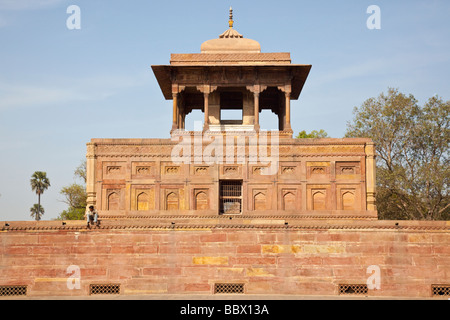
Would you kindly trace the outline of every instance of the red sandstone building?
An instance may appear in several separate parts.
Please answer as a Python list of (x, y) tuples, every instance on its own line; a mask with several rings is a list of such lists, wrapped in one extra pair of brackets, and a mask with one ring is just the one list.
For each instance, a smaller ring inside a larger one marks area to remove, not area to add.
[[(230, 16), (230, 28), (219, 37), (202, 44), (200, 54), (172, 54), (169, 65), (152, 67), (165, 99), (172, 101), (171, 139), (93, 139), (87, 145), (87, 182), (88, 204), (96, 206), (102, 221), (100, 228), (87, 229), (84, 222), (8, 222), (0, 225), (0, 295), (23, 294), (30, 296), (86, 296), (93, 294), (145, 295), (192, 294), (303, 295), (335, 296), (348, 294), (378, 297), (429, 297), (450, 294), (450, 226), (447, 222), (378, 221), (375, 200), (375, 150), (371, 139), (294, 139), (291, 127), (291, 101), (299, 97), (312, 66), (292, 64), (289, 53), (262, 53), (258, 42), (245, 38), (235, 30)], [(278, 116), (278, 130), (267, 132), (260, 128), (259, 113), (268, 109)], [(193, 109), (204, 112), (203, 126), (194, 131), (185, 130), (185, 118)], [(227, 119), (225, 110), (235, 110), (239, 118)]]

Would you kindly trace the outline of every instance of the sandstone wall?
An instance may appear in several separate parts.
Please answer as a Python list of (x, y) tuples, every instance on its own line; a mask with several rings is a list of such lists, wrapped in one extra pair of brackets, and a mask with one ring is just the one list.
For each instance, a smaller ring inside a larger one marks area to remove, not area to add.
[[(292, 225), (245, 225), (243, 220), (239, 225), (158, 226), (136, 224), (132, 226), (106, 221), (100, 229), (85, 229), (80, 223), (70, 222), (64, 227), (55, 227), (61, 222), (42, 222), (14, 228), (14, 223), (0, 231), (0, 286), (28, 285), (28, 296), (54, 295), (81, 296), (89, 295), (89, 284), (121, 284), (121, 294), (213, 294), (214, 283), (243, 283), (245, 294), (339, 295), (339, 284), (365, 284), (369, 276), (366, 269), (373, 264), (380, 267), (381, 290), (369, 290), (367, 296), (431, 297), (431, 286), (437, 284), (450, 284), (450, 239), (449, 224), (444, 222), (429, 223), (409, 222), (375, 222), (353, 223), (336, 222), (328, 223), (322, 222)], [(66, 271), (72, 265), (80, 267), (80, 289), (68, 290), (67, 281), (71, 274)]]

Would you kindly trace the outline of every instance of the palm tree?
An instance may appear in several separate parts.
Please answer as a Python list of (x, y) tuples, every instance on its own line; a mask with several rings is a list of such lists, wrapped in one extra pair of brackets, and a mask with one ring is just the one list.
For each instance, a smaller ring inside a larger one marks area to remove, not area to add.
[[(38, 196), (38, 203), (36, 209), (38, 213), (41, 209), (43, 215), (43, 210), (40, 204), (40, 197), (44, 192), (46, 190), (50, 187), (50, 182), (46, 175), (46, 172), (43, 172), (37, 171), (32, 175), (32, 179), (30, 181), (32, 190), (35, 191)], [(36, 215), (35, 216), (36, 220), (40, 220), (40, 214), (38, 214)]]
[(35, 205), (31, 208), (30, 207), (31, 217), (34, 217), (36, 221), (39, 221), (44, 213), (44, 208), (41, 206), (37, 204), (33, 204)]

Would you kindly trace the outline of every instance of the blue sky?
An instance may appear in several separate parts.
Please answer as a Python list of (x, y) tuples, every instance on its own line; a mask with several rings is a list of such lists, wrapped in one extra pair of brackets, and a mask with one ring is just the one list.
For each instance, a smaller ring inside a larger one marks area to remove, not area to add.
[[(150, 66), (169, 63), (170, 53), (199, 53), (201, 42), (218, 37), (228, 27), (228, 7), (233, 6), (236, 29), (247, 38), (259, 41), (263, 52), (290, 52), (293, 64), (312, 64), (312, 70), (299, 100), (292, 103), (292, 124), (294, 131), (324, 129), (333, 137), (343, 137), (354, 107), (392, 87), (414, 95), (422, 105), (428, 98), (437, 94), (446, 100), (450, 100), (450, 28), (448, 22), (450, 0), (407, 1), (361, 0), (330, 1), (202, 0), (189, 1), (97, 0), (0, 0), (0, 220), (30, 220), (29, 211), (38, 198), (31, 190), (29, 181), (33, 171), (46, 171), (52, 186), (42, 197), (42, 204), (46, 211), (43, 220), (55, 219), (66, 207), (59, 192), (62, 187), (74, 182), (73, 172), (85, 157), (87, 143), (92, 138), (168, 138), (171, 125), (171, 102), (164, 100)], [(70, 30), (66, 27), (67, 9), (72, 4), (81, 8), (81, 30)], [(370, 15), (366, 11), (371, 4), (381, 8), (381, 30), (369, 30), (365, 24)], [(261, 124), (273, 130), (270, 116), (263, 114)]]

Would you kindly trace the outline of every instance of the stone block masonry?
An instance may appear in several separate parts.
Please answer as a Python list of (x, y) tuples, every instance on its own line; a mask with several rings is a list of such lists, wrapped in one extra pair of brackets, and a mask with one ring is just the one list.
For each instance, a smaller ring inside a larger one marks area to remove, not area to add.
[[(121, 295), (170, 294), (214, 294), (214, 285), (218, 283), (244, 284), (244, 294), (273, 295), (304, 295), (337, 296), (341, 285), (366, 284), (369, 277), (368, 266), (379, 266), (380, 290), (368, 290), (368, 297), (411, 297), (432, 298), (432, 285), (450, 285), (450, 224), (446, 222), (401, 222), (396, 226), (394, 221), (368, 221), (290, 220), (287, 225), (260, 224), (251, 226), (242, 224), (239, 218), (221, 220), (216, 224), (192, 219), (189, 224), (161, 225), (155, 226), (146, 221), (105, 220), (99, 229), (84, 229), (84, 222), (68, 222), (64, 227), (58, 222), (9, 222), (10, 226), (0, 229), (0, 286), (27, 286), (27, 296), (89, 296), (91, 284), (119, 284)], [(79, 276), (67, 271), (69, 266), (79, 267)], [(68, 280), (79, 281), (79, 289), (68, 286)]]

